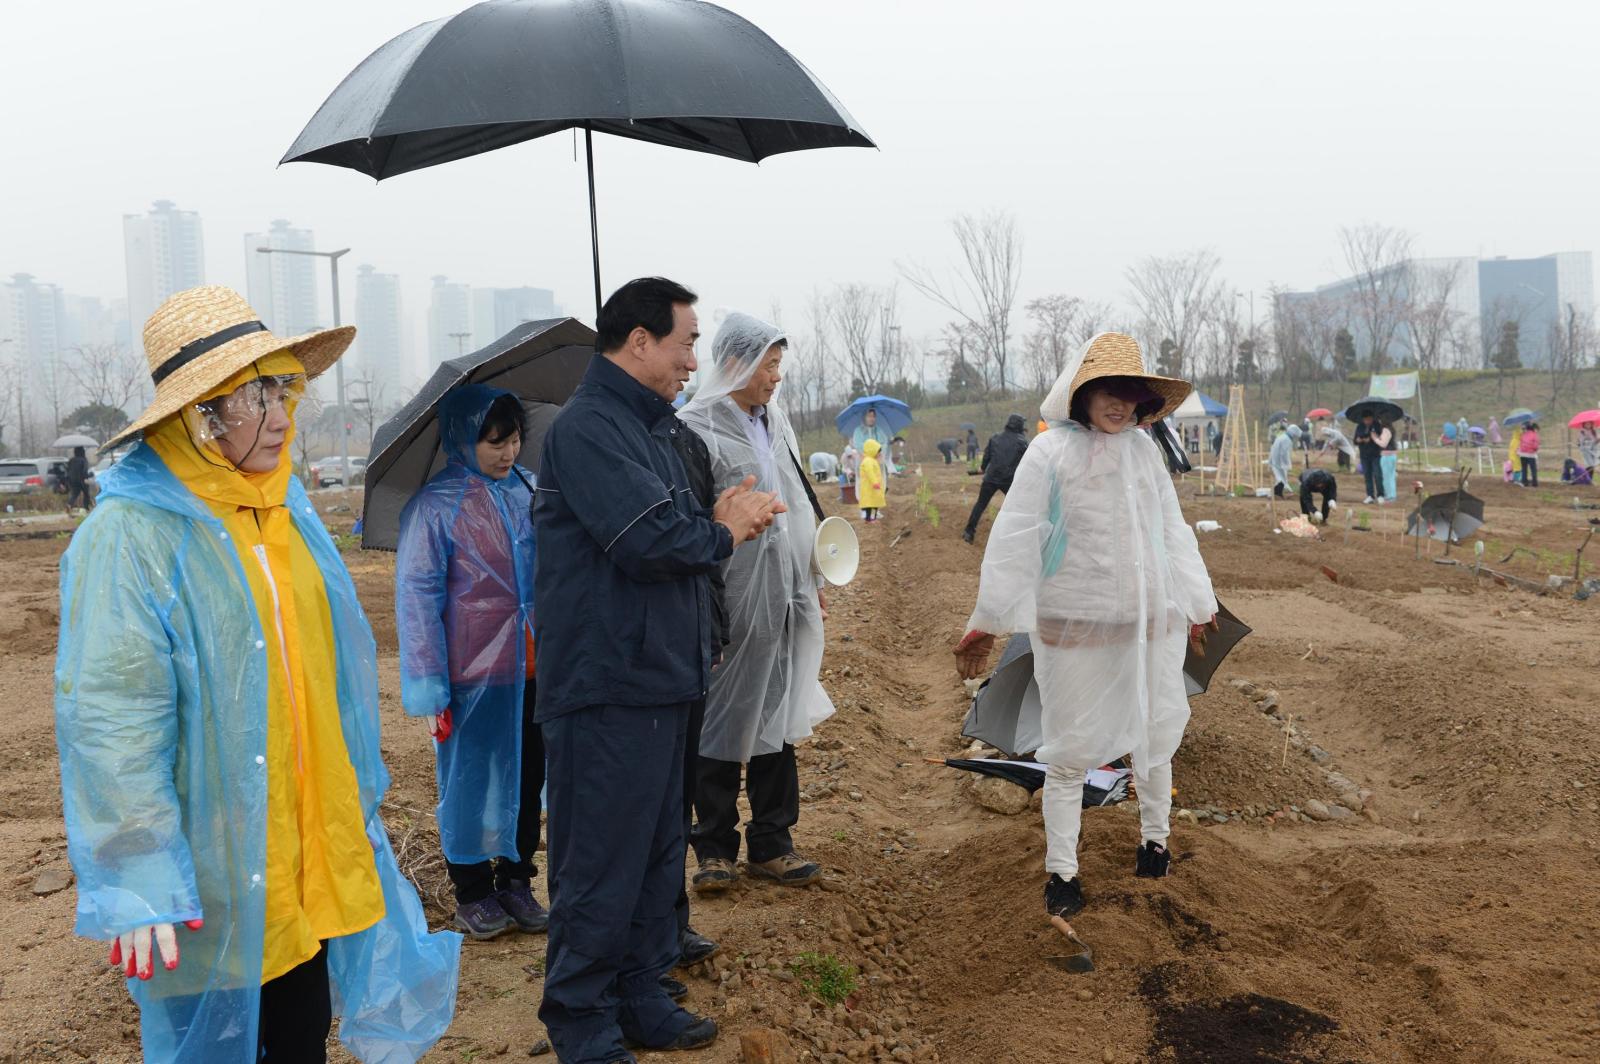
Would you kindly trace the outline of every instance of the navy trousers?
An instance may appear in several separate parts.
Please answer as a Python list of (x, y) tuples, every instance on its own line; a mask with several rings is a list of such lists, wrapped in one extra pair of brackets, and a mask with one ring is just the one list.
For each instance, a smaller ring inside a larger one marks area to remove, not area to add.
[(682, 890), (686, 850), (683, 815), (685, 745), (691, 707), (683, 704), (649, 708), (596, 705), (542, 723), (547, 757), (547, 868), (551, 902), (543, 1001), (538, 1012), (561, 1064), (602, 1064), (626, 1057), (623, 1037), (648, 1047), (669, 1045), (694, 1019), (667, 997), (659, 982), (679, 958), (679, 935), (675, 907)]

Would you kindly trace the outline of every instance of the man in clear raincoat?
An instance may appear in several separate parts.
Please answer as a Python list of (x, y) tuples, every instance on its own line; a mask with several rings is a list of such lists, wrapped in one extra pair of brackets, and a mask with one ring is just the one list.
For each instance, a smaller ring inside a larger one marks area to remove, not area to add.
[(1191, 389), (1187, 382), (1147, 374), (1136, 340), (1109, 332), (1089, 340), (1062, 372), (1040, 409), (1052, 427), (1029, 445), (986, 544), (977, 602), (957, 654), (963, 676), (980, 675), (997, 633), (1026, 632), (1030, 637), (1041, 700), (1043, 741), (1036, 759), (1048, 765), (1043, 800), (1047, 840), (1045, 900), (1049, 915), (1068, 918), (1083, 907), (1077, 852), (1085, 771), (1131, 753), (1138, 795), (1142, 837), (1134, 863), (1137, 876), (1166, 875), (1173, 760), (1189, 716), (1183, 669), (1186, 641), (1202, 641), (1217, 608), (1209, 575), (1179, 504), (1159, 447), (1138, 425), (1152, 423), (1176, 408)]
[(1269, 452), (1269, 467), (1275, 478), (1273, 490), (1276, 497), (1285, 497), (1289, 492), (1293, 460), (1293, 450), (1302, 436), (1299, 426), (1289, 425), (1274, 439)]
[(741, 764), (751, 811), (744, 838), (750, 873), (788, 885), (804, 885), (821, 876), (820, 867), (796, 854), (790, 830), (798, 821), (800, 803), (794, 743), (812, 733), (813, 725), (833, 714), (833, 707), (818, 679), (824, 647), (823, 606), (812, 566), (817, 509), (799, 462), (798, 444), (788, 419), (774, 402), (787, 340), (779, 328), (737, 311), (724, 320), (713, 342), (711, 374), (678, 417), (707, 443), (715, 492), (755, 477), (757, 490), (775, 493), (786, 506), (766, 535), (740, 545), (723, 565), (729, 642), (711, 682), (700, 739), (692, 843), (699, 867), (693, 882), (699, 892), (726, 890), (736, 879)]
[(390, 780), (379, 753), (377, 651), (349, 573), (290, 465), (294, 407), (308, 379), (328, 368), (351, 342), (349, 327), (280, 341), (236, 293), (214, 285), (177, 293), (158, 308), (143, 331), (156, 394), (151, 407), (107, 447), (142, 431), (144, 440), (105, 477), (100, 504), (78, 530), (61, 562), (61, 612), (55, 706), (69, 856), (78, 879), (77, 933), (107, 941), (140, 1011), (144, 1060), (188, 1064), (321, 1061), (332, 1014), (341, 1013), (340, 1038), (361, 1061), (391, 1063), (418, 1060), (449, 1025), (454, 1005), (460, 938), (452, 933), (429, 935), (418, 895), (397, 867), (378, 808)]
[(440, 401), (438, 416), (441, 445), (448, 462), (407, 504), (401, 516), (396, 571), (396, 612), (404, 709), (426, 721), (435, 741), (439, 835), (458, 904), (454, 926), (476, 939), (489, 939), (514, 926), (528, 932), (544, 931), (549, 917), (532, 894), (533, 856), (539, 842), (544, 763), (543, 735), (534, 720), (533, 583), (535, 548), (530, 517), (532, 474), (516, 465), (525, 430), (525, 416), (516, 395), (502, 389), (474, 383), (450, 390)]

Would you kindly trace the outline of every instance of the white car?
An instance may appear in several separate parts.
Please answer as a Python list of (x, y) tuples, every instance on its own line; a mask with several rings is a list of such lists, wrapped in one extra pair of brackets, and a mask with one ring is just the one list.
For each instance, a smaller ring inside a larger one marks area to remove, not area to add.
[(49, 490), (48, 476), (50, 464), (60, 459), (38, 458), (0, 459), (0, 493), (35, 493)]
[[(330, 456), (313, 461), (309, 468), (311, 480), (316, 487), (325, 488), (343, 483), (344, 466), (340, 456)], [(356, 484), (362, 483), (367, 460), (366, 456), (350, 456), (348, 460), (352, 482)]]

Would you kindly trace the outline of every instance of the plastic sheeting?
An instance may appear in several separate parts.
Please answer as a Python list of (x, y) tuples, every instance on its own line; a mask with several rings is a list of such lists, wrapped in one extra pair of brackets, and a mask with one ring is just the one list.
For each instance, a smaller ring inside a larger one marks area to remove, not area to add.
[(702, 757), (742, 763), (810, 735), (814, 725), (832, 715), (834, 708), (818, 680), (824, 645), (823, 625), (812, 561), (816, 522), (798, 466), (798, 445), (790, 423), (774, 400), (766, 406), (766, 441), (751, 436), (749, 416), (730, 396), (749, 382), (769, 348), (785, 338), (779, 329), (743, 313), (729, 314), (713, 342), (713, 366), (709, 378), (678, 416), (707, 443), (716, 493), (755, 475), (759, 491), (775, 491), (788, 508), (763, 535), (739, 545), (724, 565), (730, 643), (710, 685), (699, 749)]
[(521, 468), (499, 481), (482, 474), (476, 463), (476, 443), (489, 406), (507, 391), (477, 384), (455, 388), (440, 400), (438, 415), (442, 448), (449, 461), (402, 510), (396, 569), (396, 611), (403, 705), (408, 715), (437, 714), (450, 707), (454, 731), (447, 740), (435, 743), (441, 847), (450, 862), (469, 865), (497, 857), (518, 857), (515, 837), (520, 803), (522, 712), (526, 665), (526, 632), (533, 622), (534, 541), (529, 512), (532, 495), (521, 478), (534, 476)]
[(1101, 433), (1066, 420), (1071, 382), (1088, 344), (1065, 369), (1040, 410), (1056, 426), (1031, 442), (989, 536), (981, 571), (978, 601), (967, 628), (991, 633), (1030, 632), (1043, 710), (1040, 762), (1077, 766), (1102, 764), (1130, 752), (1147, 770), (1169, 762), (1180, 742), (1189, 715), (1183, 671), (1188, 624), (1208, 621), (1218, 609), (1211, 582), (1154, 441), (1144, 432)]
[[(104, 941), (138, 926), (204, 917), (202, 931), (180, 931), (182, 964), (147, 981), (129, 980), (129, 992), (140, 1007), (145, 1060), (191, 1064), (252, 1064), (256, 1059), (265, 895), (267, 650), (238, 556), (223, 536), (223, 526), (174, 476), (147, 445), (141, 445), (104, 478), (101, 503), (76, 533), (61, 565), (62, 610), (56, 674), (56, 714), (69, 853), (78, 880), (77, 933)], [(385, 919), (362, 933), (329, 940), (329, 959), (342, 1040), (362, 1061), (400, 1064), (417, 1060), (445, 1032), (454, 1011), (460, 937), (450, 932), (430, 935), (414, 888), (396, 866), (378, 810), (390, 779), (380, 757), (375, 644), (348, 572), (296, 479), (284, 503), (319, 567), (327, 591), (337, 653), (338, 710), (386, 903)]]

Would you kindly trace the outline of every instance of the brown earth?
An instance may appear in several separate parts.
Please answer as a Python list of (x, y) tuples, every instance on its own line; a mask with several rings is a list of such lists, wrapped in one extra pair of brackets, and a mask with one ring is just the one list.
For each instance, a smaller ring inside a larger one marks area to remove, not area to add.
[[(1222, 598), (1253, 629), (1200, 697), (1176, 767), (1175, 874), (1163, 882), (1132, 878), (1138, 821), (1130, 803), (1085, 815), (1082, 870), (1090, 907), (1075, 925), (1096, 950), (1097, 972), (1072, 976), (1044, 962), (1066, 946), (1042, 917), (1043, 833), (1036, 806), (1007, 817), (975, 805), (963, 774), (923, 761), (964, 751), (958, 732), (968, 697), (949, 656), (973, 600), (979, 552), (958, 539), (977, 481), (943, 465), (926, 467), (938, 527), (913, 504), (914, 481), (897, 481), (884, 523), (862, 527), (863, 573), (832, 596), (825, 678), (839, 710), (800, 751), (804, 806), (798, 841), (829, 870), (824, 885), (799, 891), (749, 883), (696, 906), (696, 925), (725, 946), (715, 962), (689, 974), (691, 1008), (716, 1015), (726, 1034), (711, 1050), (682, 1058), (718, 1064), (740, 1060), (738, 1033), (766, 1026), (785, 1031), (802, 1059), (976, 1062), (1542, 1062), (1600, 1057), (1600, 893), (1600, 748), (1593, 692), (1600, 655), (1600, 603), (1535, 593), (1438, 563), (1440, 543), (1417, 559), (1393, 508), (1362, 507), (1372, 531), (1347, 531), (1339, 518), (1323, 543), (1273, 533), (1267, 501), (1183, 496), (1187, 517), (1223, 523), (1200, 541)], [(100, 944), (71, 937), (72, 889), (34, 896), (42, 872), (66, 870), (50, 702), (60, 538), (0, 542), (0, 685), (12, 710), (0, 771), (0, 1060), (137, 1060), (137, 1017)], [(398, 713), (389, 555), (346, 553), (379, 637), (388, 756), (397, 783), (386, 808), (392, 832), (439, 923), (445, 891), (431, 826), (432, 762), (425, 736)], [(544, 938), (514, 937), (466, 946), (457, 1021), (429, 1061), (523, 1058), (542, 1034), (535, 1017)], [(1571, 571), (1589, 512), (1572, 510), (1562, 488), (1535, 492), (1475, 483), (1490, 508), (1485, 564), (1528, 582)], [(809, 995), (788, 969), (803, 951), (829, 954), (860, 969), (857, 993), (833, 1008)]]

